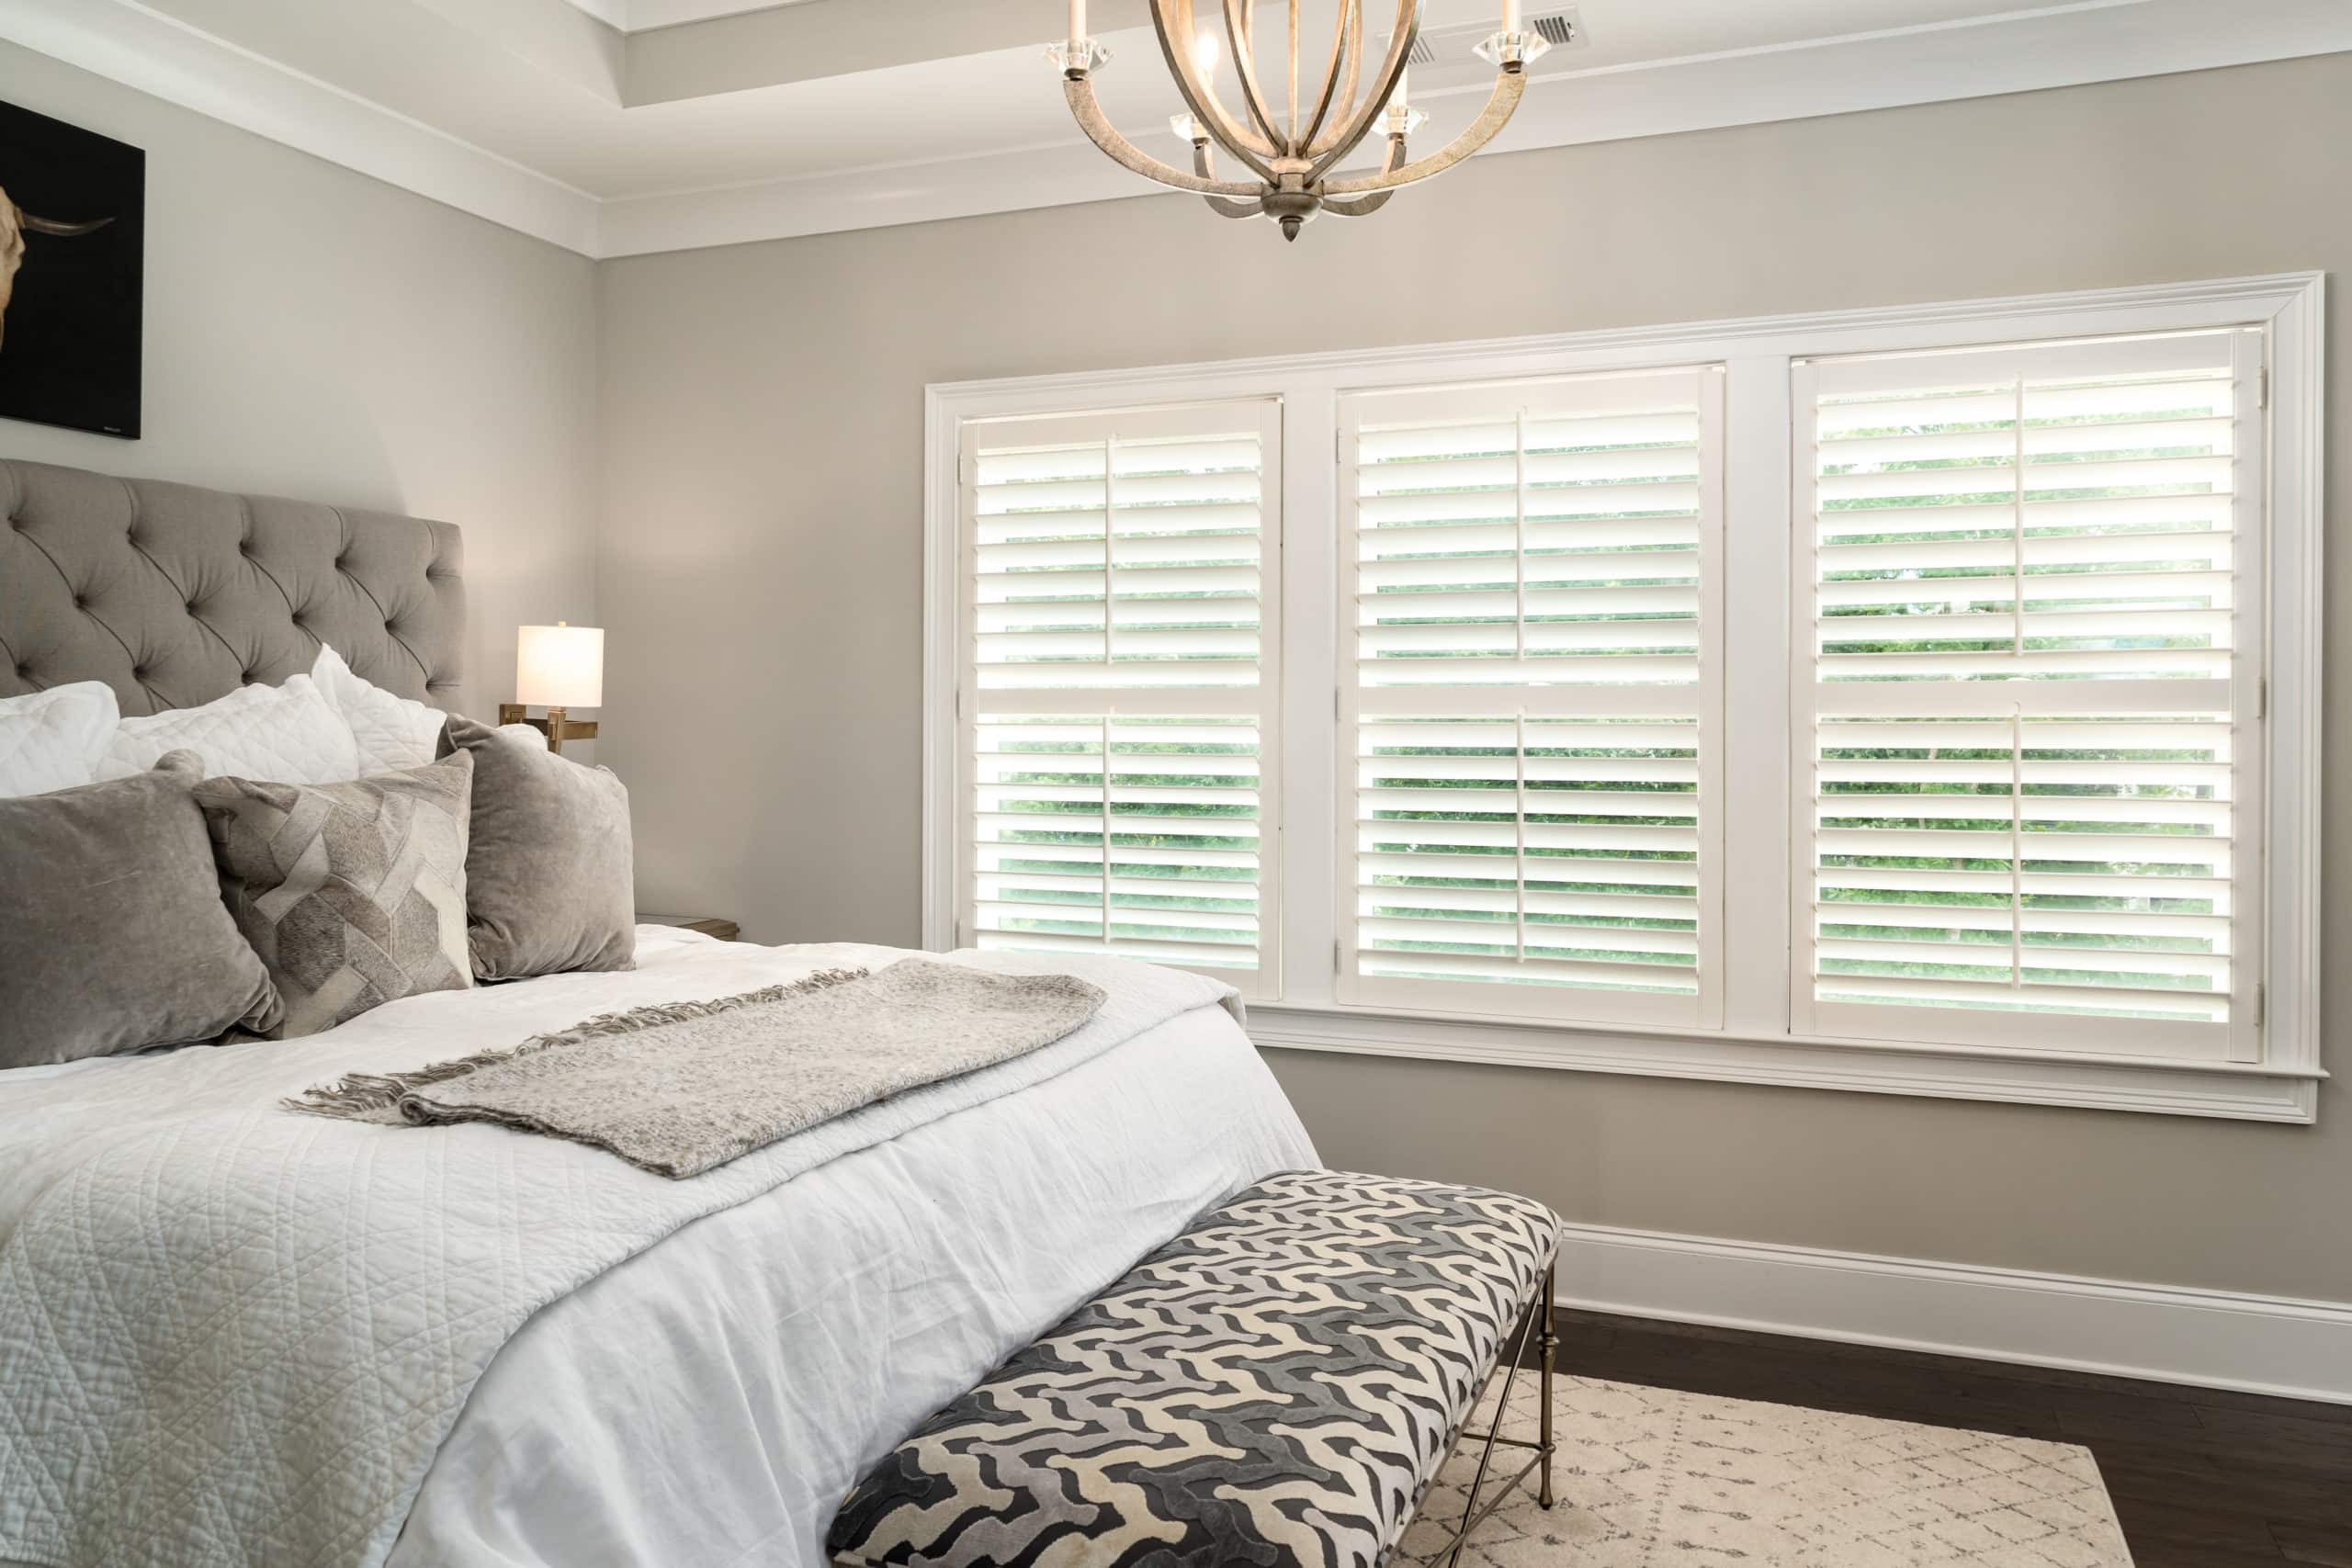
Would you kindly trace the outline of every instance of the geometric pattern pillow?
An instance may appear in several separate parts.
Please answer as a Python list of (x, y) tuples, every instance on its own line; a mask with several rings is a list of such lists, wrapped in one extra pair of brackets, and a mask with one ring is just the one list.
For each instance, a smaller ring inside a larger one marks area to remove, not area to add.
[(279, 1040), (319, 1032), (399, 997), (469, 987), (465, 874), (472, 768), (470, 753), (458, 752), (444, 761), (404, 772), (342, 784), (292, 784), (223, 778), (206, 780), (194, 792), (208, 821), (224, 899), (235, 921), (277, 985), (284, 1004), (284, 1020), (266, 1035)]
[(1204, 1215), (943, 1409), (873, 1467), (846, 1497), (827, 1535), (832, 1562), (862, 1568), (1363, 1568), (1385, 1562), (1463, 1426), (1505, 1339), (1536, 1297), (1559, 1240), (1558, 1216), (1529, 1199), (1477, 1188), (1317, 1169), (1273, 1176)]

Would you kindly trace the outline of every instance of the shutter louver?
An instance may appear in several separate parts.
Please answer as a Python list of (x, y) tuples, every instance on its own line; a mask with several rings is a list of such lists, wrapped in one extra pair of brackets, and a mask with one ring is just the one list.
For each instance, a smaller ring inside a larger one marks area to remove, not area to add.
[(1817, 362), (1799, 368), (1799, 476), (1814, 494), (1799, 525), (1811, 529), (1812, 670), (1798, 682), (1809, 786), (1799, 788), (1798, 1026), (1826, 1034), (2161, 1055), (2250, 1056), (2256, 1046), (2251, 947), (2258, 936), (2260, 592), (2260, 427), (2251, 390), (2262, 351), (2258, 333), (2221, 332)]
[(1343, 732), (1352, 738), (1354, 819), (1344, 859), (1352, 907), (1342, 958), (1342, 998), (1363, 1005), (1585, 1021), (1708, 1023), (1712, 1016), (1710, 815), (1712, 709), (1718, 689), (1706, 607), (1720, 519), (1721, 376), (1706, 368), (1357, 395), (1343, 398), (1342, 517), (1352, 672), (1343, 672)]
[(1047, 952), (1085, 950), (1215, 971), (1248, 989), (1270, 964), (1268, 821), (1275, 636), (1279, 406), (1255, 400), (1207, 407), (983, 423), (965, 429), (965, 558), (969, 618), (961, 728), (971, 813), (963, 843), (968, 941), (982, 948)]

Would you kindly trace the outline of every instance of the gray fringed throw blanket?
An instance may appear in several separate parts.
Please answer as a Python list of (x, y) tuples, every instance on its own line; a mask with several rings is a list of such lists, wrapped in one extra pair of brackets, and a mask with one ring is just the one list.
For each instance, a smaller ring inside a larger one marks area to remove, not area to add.
[(875, 972), (844, 968), (717, 1000), (653, 1006), (603, 1017), (510, 1047), (386, 1077), (354, 1074), (285, 1102), (295, 1110), (353, 1120), (423, 1125), (486, 1122), (601, 1147), (656, 1175), (684, 1179), (893, 1094), (978, 1070), (1049, 1044), (1081, 1026), (1103, 1003), (1105, 992), (1069, 975), (1008, 975), (910, 958)]

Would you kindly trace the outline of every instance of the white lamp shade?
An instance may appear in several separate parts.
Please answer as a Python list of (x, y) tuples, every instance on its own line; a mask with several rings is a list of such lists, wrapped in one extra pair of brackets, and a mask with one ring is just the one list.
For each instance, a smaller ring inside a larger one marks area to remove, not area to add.
[(517, 704), (555, 707), (597, 707), (601, 705), (605, 630), (560, 624), (554, 626), (526, 626), (518, 628)]

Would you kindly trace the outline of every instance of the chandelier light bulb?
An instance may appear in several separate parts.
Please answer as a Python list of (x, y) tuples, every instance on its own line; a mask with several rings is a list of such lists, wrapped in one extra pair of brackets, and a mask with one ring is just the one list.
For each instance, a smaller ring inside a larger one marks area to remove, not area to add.
[(1191, 51), (1195, 68), (1204, 78), (1214, 76), (1220, 58), (1220, 44), (1216, 33), (1203, 29), (1195, 31)]

